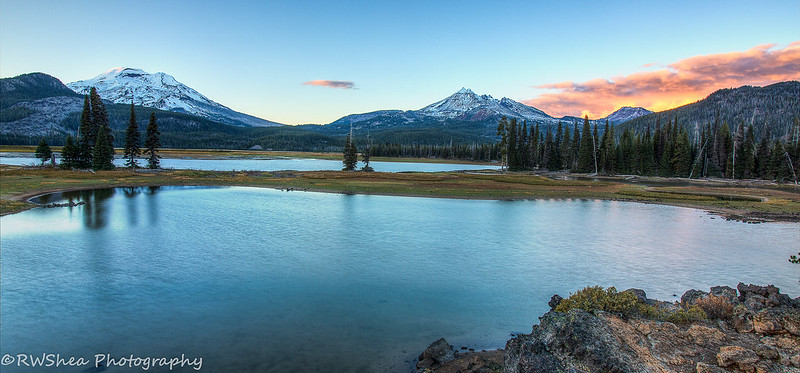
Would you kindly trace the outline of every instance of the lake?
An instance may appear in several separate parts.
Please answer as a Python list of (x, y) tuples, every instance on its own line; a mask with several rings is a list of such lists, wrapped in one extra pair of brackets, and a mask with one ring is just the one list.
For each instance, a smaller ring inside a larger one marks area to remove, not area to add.
[(563, 296), (589, 285), (643, 288), (652, 299), (675, 300), (686, 290), (739, 283), (774, 284), (793, 297), (800, 295), (799, 266), (787, 262), (788, 255), (799, 252), (800, 225), (791, 223), (749, 224), (721, 219), (700, 210), (668, 206), (593, 200), (493, 201), (291, 192), (252, 188), (141, 187), (61, 193), (40, 197), (39, 202), (87, 201), (77, 207), (39, 208), (0, 218), (2, 250), (0, 261), (0, 354), (56, 354), (94, 359), (94, 354), (202, 357), (204, 371), (277, 372), (364, 372), (409, 371), (420, 351), (442, 336), (452, 344), (480, 349), (503, 347), (511, 333), (528, 332), (548, 308), (547, 302), (555, 292)]
[[(342, 171), (343, 165), (341, 160), (332, 160), (297, 158), (255, 159), (190, 159), (162, 158), (161, 163), (162, 168), (220, 171), (277, 171), (284, 170), (307, 171)], [(408, 162), (382, 162), (374, 161), (369, 163), (376, 172), (433, 172), (499, 169), (499, 166), (491, 165)], [(41, 160), (31, 157), (17, 157), (1, 156), (0, 163), (11, 165), (41, 165)], [(118, 167), (123, 167), (125, 162), (122, 158), (117, 158), (114, 163)], [(363, 167), (363, 162), (358, 162), (358, 168)], [(147, 165), (144, 161), (140, 160), (140, 165)]]

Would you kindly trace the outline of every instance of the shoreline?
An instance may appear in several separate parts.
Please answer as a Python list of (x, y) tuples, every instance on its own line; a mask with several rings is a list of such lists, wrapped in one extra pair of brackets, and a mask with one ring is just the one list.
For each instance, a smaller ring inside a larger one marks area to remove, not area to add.
[[(179, 149), (169, 148), (160, 150), (160, 155), (168, 159), (218, 160), (267, 160), (290, 159), (309, 159), (341, 161), (342, 154), (338, 152), (312, 152), (292, 151), (254, 150), (208, 149)], [(374, 156), (370, 160), (374, 162), (405, 163), (465, 164), (472, 165), (498, 166), (498, 163), (455, 159), (397, 157)], [(9, 158), (34, 157), (35, 146), (4, 145), (0, 147), (0, 155)], [(51, 146), (54, 153), (60, 154), (61, 146)], [(121, 154), (122, 148), (115, 148), (116, 154)]]
[(590, 199), (664, 205), (698, 209), (726, 219), (755, 223), (760, 222), (800, 222), (800, 188), (790, 185), (702, 180), (636, 178), (632, 183), (629, 177), (588, 176), (581, 174), (569, 174), (568, 178), (590, 178), (594, 181), (576, 180), (559, 180), (566, 176), (561, 173), (537, 174), (533, 173), (465, 172), (435, 173), (368, 173), (333, 171), (225, 171), (161, 170), (154, 172), (122, 170), (96, 172), (3, 166), (0, 171), (3, 182), (0, 190), (3, 202), (2, 216), (37, 207), (28, 200), (44, 194), (69, 191), (121, 187), (162, 186), (238, 186), (327, 193), (377, 195), (408, 197), (493, 200), (555, 200)]

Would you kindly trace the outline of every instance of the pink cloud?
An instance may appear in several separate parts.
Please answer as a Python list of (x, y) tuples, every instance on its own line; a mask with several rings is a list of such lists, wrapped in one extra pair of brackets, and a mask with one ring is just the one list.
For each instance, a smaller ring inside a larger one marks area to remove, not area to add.
[(772, 44), (760, 45), (743, 52), (735, 52), (691, 57), (668, 65), (665, 69), (635, 73), (610, 79), (595, 79), (581, 83), (569, 82), (562, 82), (540, 85), (535, 87), (556, 90), (522, 102), (541, 109), (554, 116), (573, 115), (584, 113), (594, 118), (604, 117), (622, 106), (641, 106), (655, 111), (667, 109), (693, 102), (703, 98), (717, 89), (747, 85), (767, 85), (775, 82), (800, 79), (800, 41), (792, 43), (781, 49)]
[(355, 88), (354, 82), (348, 81), (343, 81), (321, 80), (314, 80), (312, 81), (308, 81), (303, 83), (303, 85), (319, 86), (323, 86), (332, 88), (351, 89)]

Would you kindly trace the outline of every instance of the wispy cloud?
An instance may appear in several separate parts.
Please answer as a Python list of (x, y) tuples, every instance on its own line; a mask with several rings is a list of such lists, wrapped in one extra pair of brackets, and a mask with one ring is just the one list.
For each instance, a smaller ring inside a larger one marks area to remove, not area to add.
[(312, 81), (308, 81), (303, 83), (303, 85), (320, 86), (328, 87), (332, 88), (351, 89), (355, 89), (355, 83), (350, 81), (344, 81), (322, 80), (314, 80)]
[(588, 115), (592, 118), (604, 117), (622, 106), (640, 106), (656, 111), (672, 108), (699, 100), (718, 89), (746, 85), (766, 85), (781, 81), (800, 79), (800, 41), (796, 41), (783, 48), (776, 48), (775, 44), (760, 45), (746, 51), (696, 56), (675, 62), (662, 69), (606, 79), (596, 79), (580, 83), (566, 82), (541, 85), (534, 87), (555, 90), (524, 102), (555, 116), (572, 115)]

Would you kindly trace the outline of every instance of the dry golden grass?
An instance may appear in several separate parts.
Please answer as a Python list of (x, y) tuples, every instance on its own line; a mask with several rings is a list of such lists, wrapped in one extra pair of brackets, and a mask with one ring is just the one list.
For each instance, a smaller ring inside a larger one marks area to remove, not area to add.
[(123, 186), (162, 185), (249, 186), (332, 192), (459, 198), (505, 199), (568, 198), (604, 199), (680, 205), (716, 211), (738, 217), (777, 220), (800, 221), (800, 187), (769, 184), (745, 183), (718, 185), (709, 182), (680, 180), (675, 182), (676, 186), (663, 186), (670, 180), (641, 178), (635, 183), (630, 183), (621, 178), (603, 178), (599, 181), (585, 180), (565, 180), (529, 173), (375, 173), (331, 171), (298, 172), (294, 171), (265, 172), (174, 170), (160, 170), (156, 172), (139, 171), (135, 172), (125, 169), (96, 172), (5, 166), (0, 168), (0, 197), (3, 214), (16, 212), (32, 206), (24, 202), (27, 197), (52, 191)]

